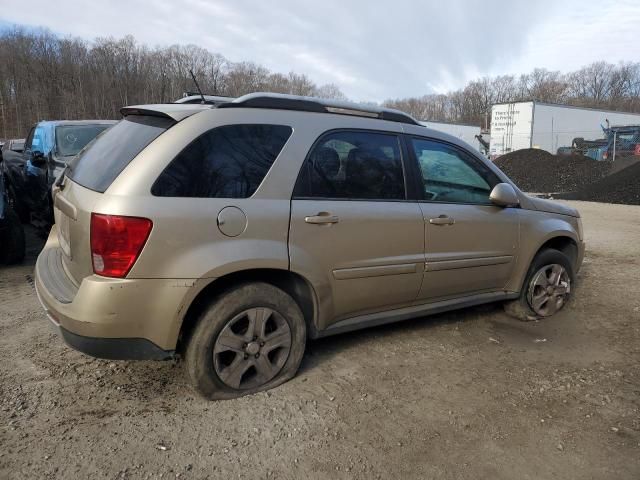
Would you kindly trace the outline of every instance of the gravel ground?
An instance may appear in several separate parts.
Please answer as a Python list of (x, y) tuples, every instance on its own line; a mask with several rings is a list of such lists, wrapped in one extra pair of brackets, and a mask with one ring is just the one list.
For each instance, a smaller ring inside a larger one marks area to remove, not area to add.
[(70, 350), (50, 329), (32, 288), (32, 265), (0, 269), (0, 348), (5, 354), (0, 376), (0, 478), (132, 478), (360, 478), (621, 479), (640, 479), (640, 207), (573, 202), (582, 212), (588, 249), (573, 301), (553, 319), (522, 324), (507, 317), (498, 306), (485, 306), (311, 342), (297, 378), (270, 392), (231, 401), (209, 402), (197, 397), (186, 383), (180, 363), (114, 362), (93, 359)]

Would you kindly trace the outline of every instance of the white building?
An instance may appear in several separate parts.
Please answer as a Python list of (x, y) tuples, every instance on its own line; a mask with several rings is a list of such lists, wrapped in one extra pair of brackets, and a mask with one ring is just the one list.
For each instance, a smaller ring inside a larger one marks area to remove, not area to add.
[(497, 104), (492, 106), (490, 144), (490, 156), (493, 158), (512, 151), (528, 148), (539, 148), (555, 154), (560, 147), (571, 147), (574, 138), (583, 138), (588, 141), (603, 138), (602, 127), (606, 127), (607, 119), (611, 125), (630, 124), (640, 124), (640, 114), (636, 114), (529, 101), (512, 103)]

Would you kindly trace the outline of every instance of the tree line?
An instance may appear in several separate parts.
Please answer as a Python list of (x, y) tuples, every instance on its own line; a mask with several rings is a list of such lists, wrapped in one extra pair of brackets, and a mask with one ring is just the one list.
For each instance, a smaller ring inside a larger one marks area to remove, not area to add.
[[(45, 119), (119, 118), (119, 108), (125, 105), (170, 102), (195, 89), (189, 70), (193, 71), (204, 93), (234, 97), (257, 90), (347, 100), (336, 84), (318, 85), (306, 75), (292, 72), (287, 74), (273, 72), (254, 62), (231, 62), (222, 55), (193, 45), (152, 48), (138, 43), (131, 35), (120, 39), (98, 38), (91, 42), (81, 39), (57, 36), (46, 30), (28, 30), (17, 28), (0, 30), (0, 138), (23, 137), (34, 122)], [(469, 82), (464, 88), (444, 94), (429, 94), (421, 97), (387, 100), (382, 104), (408, 112), (418, 119), (469, 123), (483, 126), (489, 119), (491, 105), (495, 103), (536, 99), (541, 101), (635, 112), (640, 112), (640, 63), (621, 63), (614, 65), (604, 62), (597, 62), (568, 74), (538, 68), (529, 74), (488, 77)]]
[(536, 100), (542, 102), (555, 103), (636, 113), (640, 112), (640, 62), (619, 63), (615, 65), (600, 60), (573, 72), (565, 73), (538, 68), (527, 74), (486, 77), (469, 82), (464, 88), (444, 94), (429, 94), (421, 97), (387, 100), (383, 105), (404, 111), (419, 119), (466, 123), (484, 127), (489, 125), (491, 105), (498, 103)]
[(189, 72), (193, 71), (203, 92), (216, 95), (236, 97), (250, 92), (263, 91), (340, 99), (346, 98), (335, 84), (319, 85), (305, 75), (292, 72), (288, 74), (275, 73), (260, 65), (250, 62), (232, 62), (221, 55), (193, 45), (150, 48), (140, 44), (130, 35), (121, 39), (99, 38), (92, 42), (76, 38), (59, 37), (46, 30), (32, 31), (16, 28), (0, 31), (0, 138), (23, 137), (34, 122), (45, 119), (118, 119), (121, 106), (138, 104), (171, 102), (183, 96), (184, 92), (194, 92), (195, 86)]

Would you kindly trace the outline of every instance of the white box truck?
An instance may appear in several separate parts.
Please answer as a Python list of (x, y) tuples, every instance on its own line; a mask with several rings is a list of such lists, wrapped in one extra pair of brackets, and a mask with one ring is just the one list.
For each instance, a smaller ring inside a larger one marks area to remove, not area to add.
[(490, 157), (494, 158), (512, 151), (528, 148), (539, 148), (555, 154), (560, 147), (571, 147), (574, 139), (594, 140), (604, 137), (602, 127), (607, 127), (607, 119), (611, 125), (640, 125), (640, 114), (620, 112), (528, 101), (511, 103), (496, 104), (492, 106), (490, 141)]
[(466, 124), (450, 123), (446, 122), (424, 121), (420, 121), (419, 123), (425, 126), (451, 135), (466, 142), (474, 148), (474, 149), (482, 152), (482, 147), (476, 136), (481, 134), (481, 127)]

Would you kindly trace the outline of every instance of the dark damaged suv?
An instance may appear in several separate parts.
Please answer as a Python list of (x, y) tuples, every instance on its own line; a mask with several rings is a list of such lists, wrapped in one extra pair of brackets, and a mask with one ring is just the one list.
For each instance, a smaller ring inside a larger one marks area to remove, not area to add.
[(24, 222), (32, 221), (37, 227), (47, 231), (53, 222), (50, 190), (55, 179), (66, 166), (68, 161), (78, 153), (99, 134), (111, 126), (116, 121), (104, 120), (83, 120), (81, 121), (42, 121), (33, 126), (25, 142), (21, 161), (6, 162), (2, 167), (9, 199), (20, 219)]

